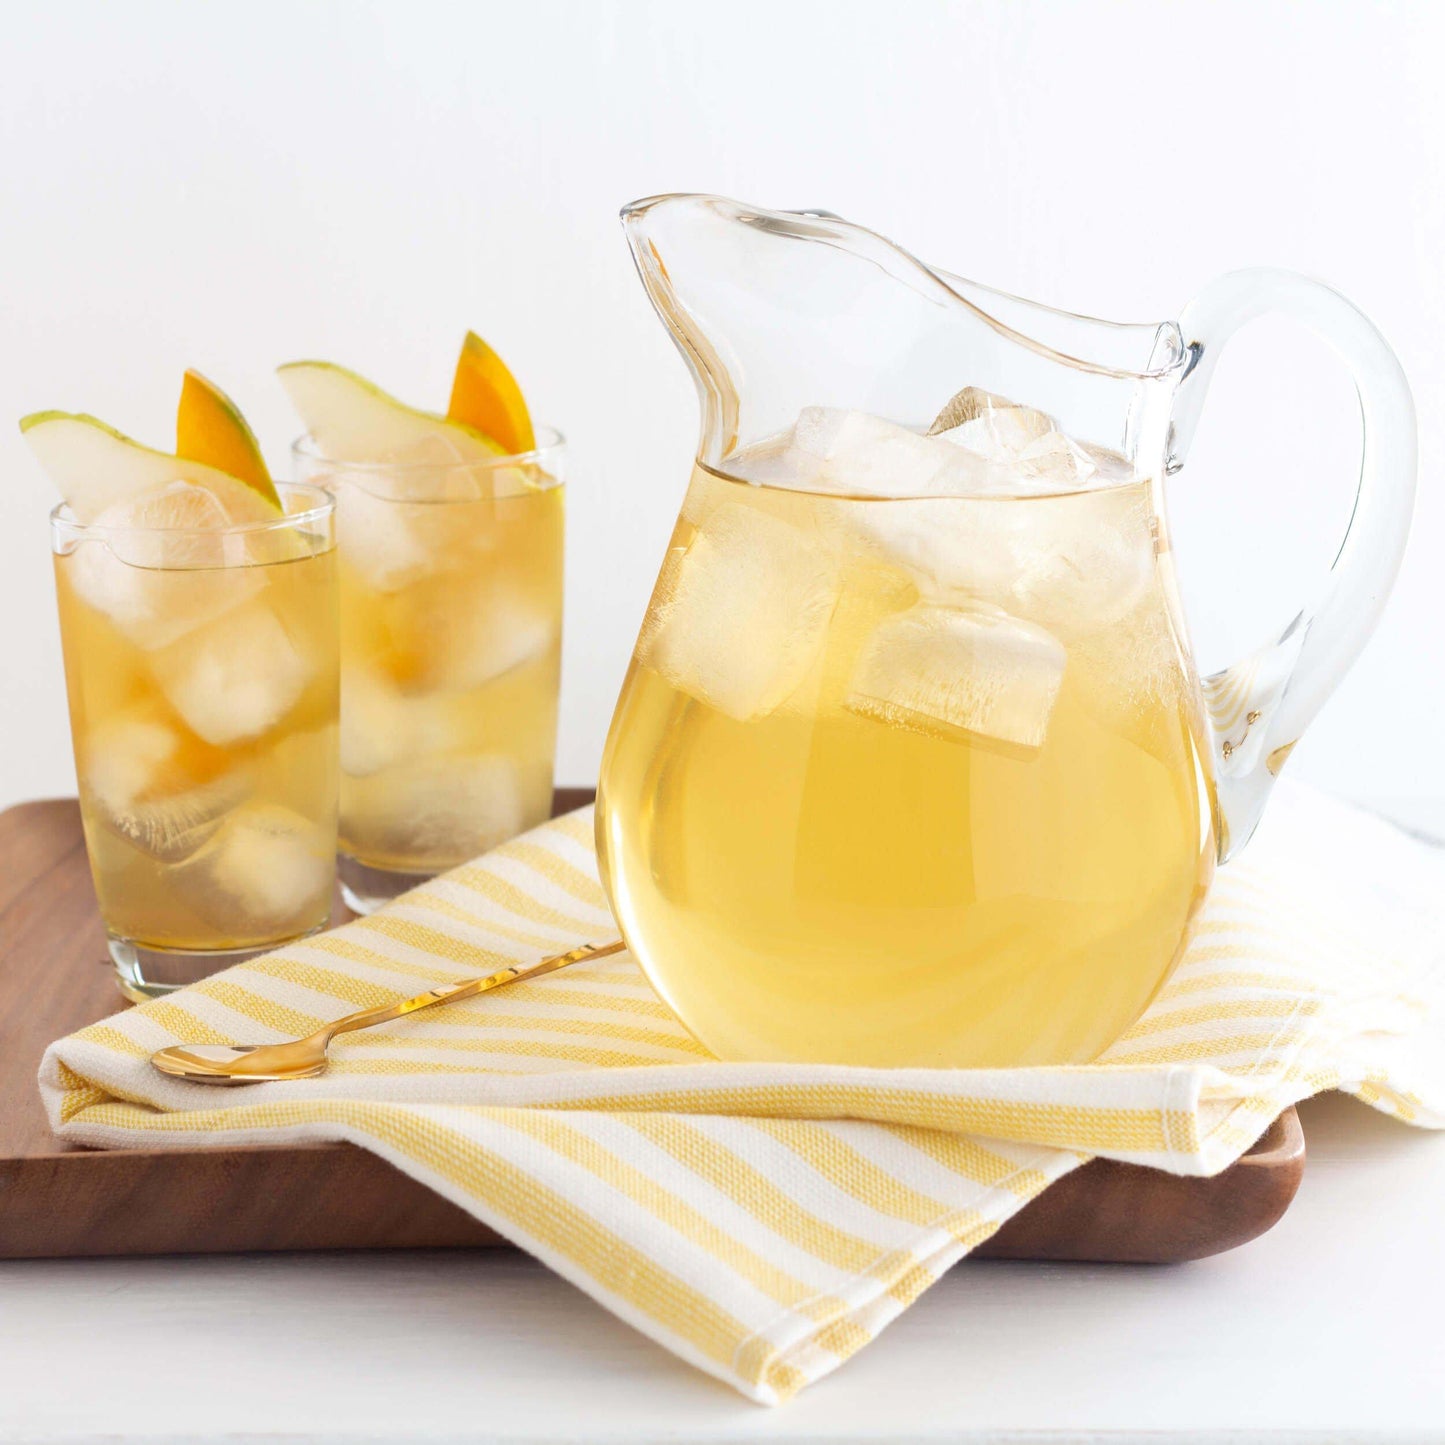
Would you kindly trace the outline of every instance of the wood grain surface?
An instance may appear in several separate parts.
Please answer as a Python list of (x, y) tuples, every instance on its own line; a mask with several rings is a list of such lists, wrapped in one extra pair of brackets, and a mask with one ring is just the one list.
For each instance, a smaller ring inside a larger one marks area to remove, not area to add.
[[(505, 1242), (461, 1210), (366, 1151), (345, 1144), (296, 1147), (91, 1151), (62, 1143), (50, 1133), (34, 1082), (40, 1056), (50, 1041), (127, 1006), (117, 991), (96, 908), (75, 800), (29, 802), (0, 813), (0, 1258), (321, 1249), (492, 1246)], [(1240, 1245), (1271, 1227), (1288, 1207), (1303, 1174), (1304, 1134), (1291, 1108), (1235, 1166), (1212, 1179), (1188, 1179), (1099, 1159), (1065, 1177), (1011, 1220), (975, 1253), (999, 1258), (1168, 1262), (1198, 1258)], [(591, 792), (562, 788), (553, 804), (559, 813), (587, 802)]]

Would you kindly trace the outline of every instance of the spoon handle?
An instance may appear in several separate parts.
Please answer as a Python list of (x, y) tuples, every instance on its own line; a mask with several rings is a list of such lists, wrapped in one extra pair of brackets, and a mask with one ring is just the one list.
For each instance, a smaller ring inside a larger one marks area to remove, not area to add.
[(489, 975), (439, 986), (398, 1002), (359, 1011), (327, 1024), (317, 1035), (324, 1043), (339, 1033), (354, 1031), (399, 1018), (434, 1005), (477, 995), (516, 981), (536, 977), (588, 959), (608, 956), (622, 951), (626, 945), (621, 939), (604, 945), (585, 944), (563, 953), (545, 958), (535, 963), (510, 965)]

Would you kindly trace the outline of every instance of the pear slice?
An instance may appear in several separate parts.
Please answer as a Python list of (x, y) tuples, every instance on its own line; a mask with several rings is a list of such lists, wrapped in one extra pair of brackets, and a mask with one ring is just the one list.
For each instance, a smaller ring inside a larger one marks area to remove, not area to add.
[(490, 461), (507, 453), (503, 446), (466, 424), (408, 406), (354, 372), (329, 362), (301, 361), (278, 367), (279, 377), (318, 448), (330, 461), (363, 464), (432, 464), (440, 466)]
[(221, 389), (193, 369), (185, 372), (178, 408), (176, 452), (178, 456), (214, 467), (245, 483), (268, 503), (280, 511), (281, 503), (254, 434), (239, 409)]
[(147, 494), (181, 480), (206, 489), (216, 498), (231, 525), (269, 521), (281, 514), (278, 502), (264, 498), (257, 490), (218, 468), (145, 447), (91, 416), (52, 411), (31, 414), (20, 421), (21, 432), (79, 522), (88, 525), (113, 508), (128, 507)]
[(468, 331), (457, 364), (447, 415), (450, 420), (463, 423), (496, 440), (513, 456), (535, 449), (535, 432), (520, 387), (498, 354), (475, 333)]

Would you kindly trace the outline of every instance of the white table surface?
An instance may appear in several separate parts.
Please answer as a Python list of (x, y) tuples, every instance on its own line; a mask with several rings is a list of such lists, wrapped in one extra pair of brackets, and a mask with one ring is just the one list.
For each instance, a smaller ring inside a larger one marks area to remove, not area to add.
[(665, 1441), (1087, 1441), (1445, 1441), (1445, 1137), (1397, 1125), (1354, 1102), (1334, 1095), (1302, 1106), (1310, 1158), (1298, 1199), (1272, 1232), (1240, 1250), (1191, 1265), (1159, 1268), (964, 1262), (852, 1361), (787, 1405), (768, 1411), (682, 1364), (519, 1253), (498, 1251), (11, 1262), (0, 1265), (0, 1441), (592, 1442)]

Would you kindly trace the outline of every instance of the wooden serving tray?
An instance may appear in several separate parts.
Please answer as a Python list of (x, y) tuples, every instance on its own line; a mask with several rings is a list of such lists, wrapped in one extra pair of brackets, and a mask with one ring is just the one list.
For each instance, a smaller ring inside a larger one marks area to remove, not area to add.
[[(346, 1144), (297, 1147), (90, 1151), (60, 1142), (49, 1131), (34, 1078), (47, 1043), (124, 1007), (106, 954), (74, 799), (24, 803), (0, 815), (0, 1258), (351, 1248), (496, 1246), (506, 1241), (453, 1205), (366, 1151)], [(1300, 1123), (1291, 1107), (1238, 1163), (1213, 1179), (1188, 1179), (1098, 1159), (1060, 1180), (974, 1253), (1001, 1258), (1168, 1262), (1199, 1258), (1240, 1245), (1269, 1229), (1290, 1205), (1303, 1173), (1305, 1149)], [(586, 790), (564, 789), (554, 799), (558, 813), (591, 800)]]

